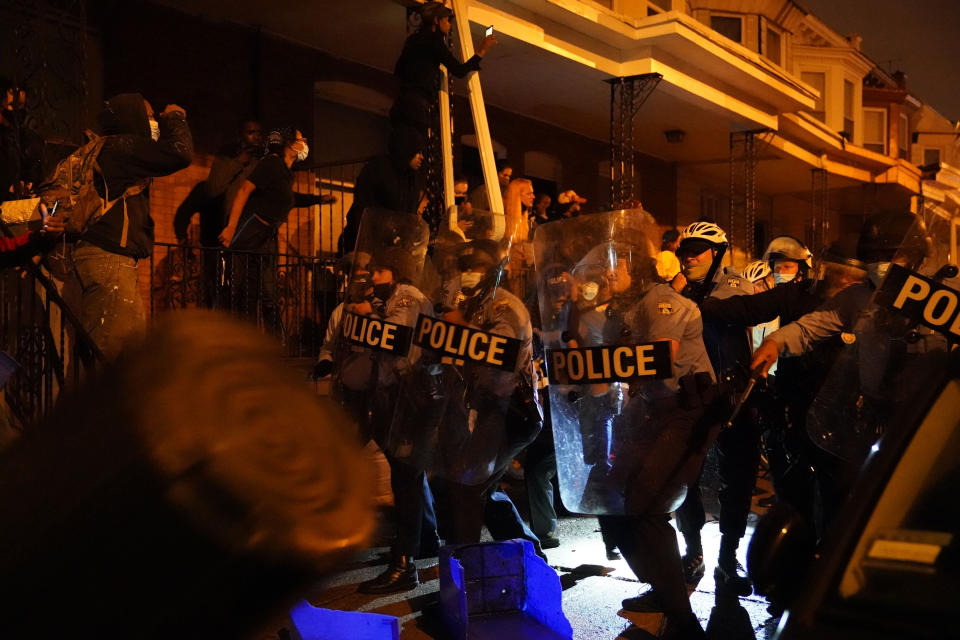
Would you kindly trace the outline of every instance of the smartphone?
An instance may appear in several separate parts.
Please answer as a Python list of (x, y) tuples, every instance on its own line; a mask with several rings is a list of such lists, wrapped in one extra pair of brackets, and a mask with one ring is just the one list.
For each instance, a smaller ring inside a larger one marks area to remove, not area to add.
[(486, 28), (485, 32), (485, 36), (489, 37), (489, 36), (493, 35), (494, 29), (493, 25), (491, 25)]

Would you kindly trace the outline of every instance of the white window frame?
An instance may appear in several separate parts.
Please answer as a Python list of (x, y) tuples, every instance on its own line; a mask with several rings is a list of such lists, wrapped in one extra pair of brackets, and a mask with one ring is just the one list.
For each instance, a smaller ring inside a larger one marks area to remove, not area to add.
[[(734, 18), (740, 20), (740, 39), (736, 40), (730, 39), (730, 40), (739, 44), (743, 44), (745, 31), (745, 26), (744, 15), (742, 14), (719, 12), (715, 12), (711, 11), (709, 16), (711, 21), (709, 26), (713, 31), (712, 21), (714, 17), (723, 18)], [(717, 31), (715, 32), (719, 35), (724, 35)]]
[[(863, 123), (863, 145), (865, 149), (868, 144), (882, 144), (883, 148), (879, 153), (886, 155), (889, 149), (889, 122), (888, 124), (889, 114), (888, 109), (880, 107), (863, 107), (862, 111), (864, 112)], [(878, 141), (871, 140), (867, 140), (866, 112), (880, 112), (882, 115), (882, 140)]]
[[(763, 56), (768, 60), (781, 67), (785, 67), (785, 42), (786, 36), (785, 31), (767, 20), (763, 20)], [(780, 41), (779, 62), (774, 61), (769, 55), (769, 46), (768, 31), (772, 31), (778, 34)]]

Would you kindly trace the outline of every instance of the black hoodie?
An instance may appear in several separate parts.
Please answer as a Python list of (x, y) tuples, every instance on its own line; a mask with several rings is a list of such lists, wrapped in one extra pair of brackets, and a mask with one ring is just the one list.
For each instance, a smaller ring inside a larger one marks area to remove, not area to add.
[(355, 185), (353, 202), (346, 216), (347, 223), (343, 230), (339, 243), (339, 253), (353, 251), (363, 211), (367, 209), (379, 208), (397, 212), (416, 213), (419, 202), (421, 186), (417, 171), (410, 167), (410, 161), (418, 153), (424, 153), (424, 143), (418, 132), (411, 127), (399, 126), (392, 131), (389, 144), (390, 154), (372, 159), (361, 169)]
[[(98, 157), (98, 162), (105, 180), (97, 180), (96, 187), (101, 196), (111, 200), (118, 198), (126, 189), (150, 178), (168, 175), (189, 166), (193, 155), (192, 138), (184, 116), (177, 112), (158, 119), (161, 134), (156, 142), (151, 139), (149, 122), (143, 97), (138, 93), (118, 94), (109, 100), (99, 118), (104, 135), (108, 136)], [(150, 215), (148, 188), (140, 193), (128, 197), (125, 203), (118, 200), (80, 239), (110, 252), (145, 259), (152, 253), (154, 238), (154, 223)]]

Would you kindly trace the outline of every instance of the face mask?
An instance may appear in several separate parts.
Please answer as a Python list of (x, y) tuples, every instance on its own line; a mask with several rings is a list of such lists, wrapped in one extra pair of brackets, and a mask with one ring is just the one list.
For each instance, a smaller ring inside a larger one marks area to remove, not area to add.
[(160, 130), (158, 122), (154, 119), (150, 119), (149, 122), (151, 137), (154, 141), (158, 141), (160, 134)]
[(885, 278), (890, 267), (891, 263), (889, 262), (878, 262), (876, 263), (871, 263), (867, 265), (867, 273), (870, 280), (876, 287), (879, 287)]
[(786, 274), (784, 273), (774, 273), (773, 275), (775, 283), (778, 285), (787, 283), (795, 279), (797, 274), (795, 273)]
[(699, 283), (705, 279), (712, 265), (712, 263), (708, 261), (701, 261), (701, 262), (686, 264), (683, 265), (683, 271), (686, 278), (691, 281)]
[(590, 301), (594, 300), (597, 296), (599, 291), (599, 283), (590, 282), (585, 284), (581, 286), (581, 292), (583, 297), (586, 301)]
[(378, 284), (373, 286), (373, 295), (377, 298), (382, 301), (386, 301), (390, 296), (393, 285), (392, 283), (388, 283), (384, 284)]
[(308, 157), (309, 151), (309, 147), (306, 141), (301, 141), (302, 148), (297, 153), (296, 157), (298, 161), (303, 162)]
[(481, 272), (469, 271), (461, 274), (461, 288), (472, 290), (478, 285), (483, 275)]

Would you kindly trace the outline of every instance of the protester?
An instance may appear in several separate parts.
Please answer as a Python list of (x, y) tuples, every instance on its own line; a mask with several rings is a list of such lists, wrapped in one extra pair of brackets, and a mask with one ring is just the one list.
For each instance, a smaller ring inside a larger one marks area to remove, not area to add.
[(494, 35), (487, 36), (477, 45), (475, 55), (463, 63), (457, 61), (445, 43), (445, 37), (451, 32), (453, 11), (439, 2), (423, 3), (419, 10), (422, 20), (419, 29), (408, 37), (395, 66), (395, 74), (400, 82), (400, 92), (389, 114), (394, 126), (413, 126), (425, 139), (431, 126), (430, 111), (437, 99), (442, 76), (438, 66), (443, 65), (451, 75), (462, 78), (470, 72), (479, 70), (481, 60), (496, 42)]
[(116, 95), (107, 101), (99, 119), (106, 138), (97, 160), (103, 179), (95, 182), (99, 195), (106, 201), (115, 203), (77, 240), (72, 256), (82, 290), (81, 311), (83, 327), (106, 356), (116, 356), (126, 338), (145, 329), (145, 318), (138, 283), (138, 261), (152, 255), (154, 239), (154, 221), (150, 215), (149, 184), (151, 178), (167, 175), (189, 166), (193, 155), (193, 144), (184, 109), (176, 105), (167, 105), (155, 120), (152, 105), (137, 92)]
[(346, 224), (338, 241), (338, 253), (342, 255), (353, 250), (364, 211), (368, 209), (381, 209), (391, 211), (412, 213), (417, 211), (421, 197), (420, 169), (422, 165), (425, 140), (413, 127), (401, 126), (391, 132), (388, 155), (376, 157), (361, 168), (355, 185), (353, 202), (346, 216)]
[(263, 319), (269, 329), (276, 331), (281, 327), (276, 301), (276, 272), (277, 234), (279, 226), (285, 222), (292, 208), (312, 206), (323, 202), (323, 196), (293, 192), (293, 162), (306, 160), (310, 147), (299, 130), (287, 127), (271, 131), (267, 140), (268, 155), (262, 160), (240, 187), (230, 212), (228, 222), (218, 237), (222, 244), (231, 249), (248, 253), (233, 255), (231, 261), (231, 307), (250, 317), (256, 317), (256, 309), (259, 302)]

